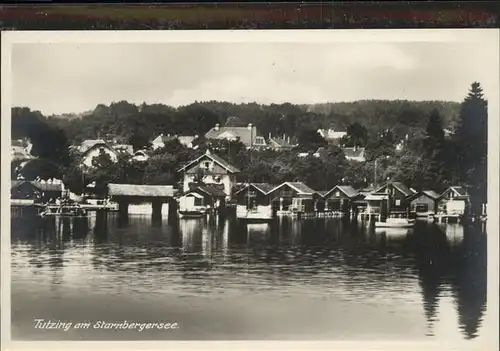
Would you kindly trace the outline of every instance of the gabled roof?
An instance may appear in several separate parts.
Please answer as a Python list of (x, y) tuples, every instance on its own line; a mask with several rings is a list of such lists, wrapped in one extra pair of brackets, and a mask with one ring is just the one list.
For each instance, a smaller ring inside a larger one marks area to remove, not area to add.
[(379, 192), (390, 184), (401, 192), (406, 196), (411, 196), (415, 194), (415, 192), (413, 191), (401, 182), (389, 182), (382, 186), (377, 189), (374, 193), (378, 193)]
[(456, 197), (468, 197), (469, 195), (469, 194), (466, 188), (461, 186), (451, 186), (446, 191), (445, 190), (441, 196), (443, 196), (447, 193), (451, 192), (455, 193)]
[(113, 147), (116, 151), (123, 152), (127, 154), (132, 155), (134, 154), (133, 150), (133, 146), (128, 144), (116, 144), (118, 145), (113, 145)]
[(195, 136), (178, 136), (178, 139), (181, 144), (186, 146), (192, 143), (197, 137)]
[(242, 188), (238, 190), (235, 194), (235, 195), (245, 190), (250, 186), (252, 186), (257, 190), (261, 192), (262, 194), (266, 195), (268, 194), (275, 188), (274, 185), (267, 183), (249, 183)]
[(206, 157), (210, 158), (211, 160), (227, 170), (228, 172), (233, 173), (239, 173), (240, 171), (239, 169), (231, 165), (226, 161), (220, 157), (211, 153), (208, 149), (206, 153), (200, 156), (194, 160), (188, 163), (179, 169), (178, 172), (183, 171), (203, 158)]
[(258, 134), (256, 127), (252, 125), (252, 131), (247, 127), (215, 127), (211, 129), (205, 134), (205, 138), (208, 139), (238, 138), (245, 146), (249, 146), (255, 142), (255, 138), (259, 135)]
[(108, 186), (108, 194), (112, 196), (127, 196), (150, 197), (173, 197), (176, 192), (172, 185), (145, 185), (123, 184), (117, 184), (109, 183)]
[(431, 198), (436, 199), (438, 199), (441, 195), (437, 193), (433, 190), (425, 190), (421, 192)]
[(352, 187), (351, 186), (343, 185), (337, 185), (325, 194), (325, 196), (327, 196), (331, 195), (334, 191), (339, 190), (344, 193), (347, 197), (351, 198), (356, 196), (359, 195), (359, 192)]
[(269, 141), (269, 143), (274, 144), (279, 147), (288, 148), (293, 148), (294, 146), (284, 139), (280, 138), (270, 138)]
[(190, 190), (188, 193), (199, 191), (208, 195), (215, 197), (226, 197), (226, 195), (224, 191), (216, 187), (212, 186), (204, 185), (206, 186), (199, 186), (194, 189)]
[(287, 185), (298, 192), (299, 194), (304, 195), (312, 195), (316, 192), (305, 184), (301, 182), (285, 182), (271, 190), (273, 191), (273, 192), (278, 189), (286, 185)]
[(110, 148), (111, 148), (104, 140), (98, 139), (92, 139), (94, 140), (88, 139), (90, 140), (85, 140), (80, 144), (79, 151), (83, 153), (87, 152), (90, 149), (97, 145), (104, 145)]
[(360, 158), (364, 157), (365, 153), (365, 148), (346, 147), (342, 149), (346, 158)]

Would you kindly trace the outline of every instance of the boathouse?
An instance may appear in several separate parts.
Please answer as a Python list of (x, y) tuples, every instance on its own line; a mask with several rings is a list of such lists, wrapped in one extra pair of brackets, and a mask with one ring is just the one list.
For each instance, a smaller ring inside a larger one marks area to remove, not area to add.
[(211, 186), (198, 186), (186, 192), (186, 193), (179, 198), (179, 205), (180, 209), (185, 210), (195, 210), (202, 207), (205, 209), (211, 209), (216, 211), (219, 213), (225, 209), (225, 201), (226, 195), (224, 191), (217, 187)]
[(461, 216), (465, 214), (470, 208), (470, 196), (466, 188), (461, 186), (450, 186), (440, 197), (438, 204), (438, 213), (443, 214), (450, 216)]
[(400, 182), (389, 182), (384, 185), (365, 197), (365, 199), (368, 203), (367, 210), (373, 213), (381, 214), (382, 216), (393, 215), (406, 215), (409, 213), (411, 198), (417, 193)]
[(325, 199), (325, 212), (336, 212), (344, 215), (352, 213), (354, 210), (355, 200), (360, 198), (360, 193), (351, 186), (343, 185), (337, 185), (325, 194), (324, 194), (323, 198)]
[(62, 182), (40, 181), (30, 181), (19, 180), (11, 182), (11, 200), (29, 200), (33, 203), (43, 203), (54, 202), (62, 197), (63, 187)]
[(183, 172), (183, 192), (187, 192), (192, 189), (192, 184), (196, 184), (196, 186), (200, 183), (207, 185), (221, 186), (228, 197), (232, 196), (232, 190), (236, 182), (236, 175), (241, 171), (223, 159), (207, 150), (205, 154), (188, 163), (178, 170), (178, 172)]
[(440, 195), (432, 190), (424, 190), (412, 196), (410, 204), (410, 212), (418, 217), (425, 217), (434, 215), (436, 212), (438, 200), (440, 199)]
[(317, 201), (320, 196), (319, 194), (302, 182), (286, 182), (272, 189), (270, 193), (272, 207), (280, 213), (296, 212), (305, 213), (314, 213)]
[(118, 203), (118, 209), (121, 215), (135, 214), (146, 215), (165, 216), (168, 214), (176, 213), (176, 202), (174, 199), (176, 192), (172, 185), (145, 185), (123, 184), (108, 184), (108, 195), (112, 201)]
[(248, 210), (258, 213), (265, 213), (272, 212), (271, 197), (270, 193), (275, 187), (268, 183), (249, 183), (237, 191), (234, 196), (237, 205), (236, 209), (238, 217), (241, 214), (246, 214)]

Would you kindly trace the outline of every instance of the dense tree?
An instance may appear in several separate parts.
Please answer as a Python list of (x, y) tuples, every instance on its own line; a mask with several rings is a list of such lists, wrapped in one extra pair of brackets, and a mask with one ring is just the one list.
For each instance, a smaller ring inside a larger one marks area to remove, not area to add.
[(314, 151), (321, 147), (326, 146), (328, 143), (316, 130), (312, 129), (304, 129), (299, 132), (298, 138), (299, 148), (304, 151)]
[(481, 203), (485, 203), (487, 196), (487, 147), (488, 143), (487, 132), (488, 115), (487, 110), (487, 102), (484, 98), (482, 88), (478, 82), (473, 82), (469, 92), (462, 104), (460, 110), (458, 127), (456, 133), (455, 145), (457, 148), (457, 160), (456, 164), (457, 174), (462, 183), (470, 186), (471, 194), (474, 200), (473, 207), (474, 212), (479, 212)]
[(346, 131), (347, 133), (342, 139), (341, 143), (347, 147), (365, 147), (368, 142), (368, 132), (366, 128), (358, 122), (354, 122), (354, 123), (348, 126)]
[(433, 110), (430, 114), (428, 120), (423, 141), (423, 157), (426, 162), (428, 174), (423, 174), (423, 184), (420, 184), (428, 189), (443, 190), (445, 186), (449, 184), (451, 173), (449, 169), (450, 164), (446, 157), (447, 157), (447, 147), (443, 127), (442, 118), (437, 110)]
[(29, 161), (21, 168), (20, 174), (24, 180), (33, 180), (40, 179), (44, 180), (55, 179), (62, 179), (62, 170), (60, 166), (56, 163), (50, 160), (40, 158)]

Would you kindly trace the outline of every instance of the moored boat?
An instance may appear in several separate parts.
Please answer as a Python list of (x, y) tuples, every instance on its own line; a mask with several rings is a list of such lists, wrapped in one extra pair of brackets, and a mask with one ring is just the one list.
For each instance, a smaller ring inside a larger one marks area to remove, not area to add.
[(250, 221), (268, 221), (273, 218), (273, 214), (271, 206), (259, 206), (252, 208), (248, 208), (244, 205), (238, 205), (236, 210), (236, 214), (237, 218)]
[(179, 209), (178, 212), (179, 218), (200, 218), (206, 215), (208, 210), (204, 207), (198, 206), (200, 207), (195, 207), (188, 209)]
[(378, 228), (411, 228), (415, 225), (415, 221), (414, 219), (404, 218), (387, 218), (385, 222), (379, 221), (375, 222), (375, 227)]

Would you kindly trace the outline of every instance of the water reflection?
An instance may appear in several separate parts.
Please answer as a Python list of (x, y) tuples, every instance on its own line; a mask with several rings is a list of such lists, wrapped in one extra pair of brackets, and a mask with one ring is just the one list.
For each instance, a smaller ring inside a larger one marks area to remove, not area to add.
[[(255, 304), (267, 298), (279, 306), (289, 296), (303, 299), (320, 298), (326, 310), (333, 305), (348, 305), (353, 302), (397, 314), (410, 314), (416, 325), (421, 314), (426, 321), (422, 328), (422, 334), (435, 335), (435, 324), (440, 321), (441, 305), (452, 296), (462, 334), (469, 339), (478, 336), (486, 304), (486, 235), (478, 228), (420, 222), (412, 229), (390, 229), (376, 230), (364, 223), (333, 219), (297, 219), (280, 218), (268, 223), (245, 223), (234, 219), (208, 218), (172, 221), (145, 217), (131, 217), (127, 220), (99, 213), (90, 218), (39, 219), (32, 221), (12, 220), (12, 268), (13, 290), (48, 289), (47, 296), (53, 297), (80, 290), (82, 300), (96, 292), (132, 298), (158, 296), (158, 302), (166, 298), (191, 296), (217, 298), (247, 294), (256, 298)], [(50, 307), (51, 302), (41, 299), (40, 303)]]

